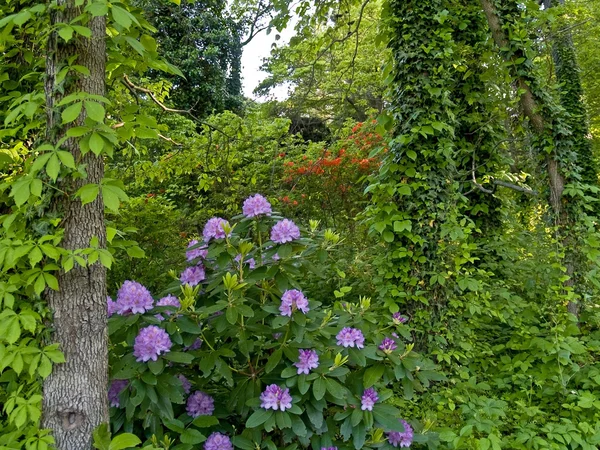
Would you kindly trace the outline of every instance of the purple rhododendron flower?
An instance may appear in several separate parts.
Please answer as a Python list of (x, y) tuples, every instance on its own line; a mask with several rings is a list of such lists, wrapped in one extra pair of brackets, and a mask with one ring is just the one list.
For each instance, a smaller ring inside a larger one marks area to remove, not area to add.
[(186, 258), (188, 262), (198, 259), (205, 259), (208, 254), (208, 250), (205, 245), (200, 247), (198, 247), (191, 249), (190, 248), (198, 245), (198, 240), (191, 240), (188, 245), (188, 249), (186, 252)]
[(378, 348), (384, 352), (389, 354), (390, 353), (394, 351), (397, 347), (397, 345), (393, 339), (386, 337), (379, 346)]
[(299, 361), (293, 364), (298, 368), (297, 374), (309, 374), (310, 369), (316, 369), (319, 365), (319, 358), (317, 352), (314, 350), (307, 350), (299, 349)]
[(289, 392), (289, 388), (282, 389), (275, 384), (270, 384), (260, 396), (261, 403), (261, 407), (267, 409), (279, 410), (284, 411), (292, 407), (292, 398)]
[[(173, 306), (178, 308), (181, 306), (179, 300), (174, 296), (170, 294), (165, 297), (161, 298), (156, 304), (156, 306)], [(159, 320), (164, 320), (164, 319), (161, 314), (156, 314), (155, 317)], [(172, 313), (168, 310), (165, 314), (169, 315)]]
[(404, 432), (392, 431), (387, 433), (389, 443), (395, 447), (401, 447), (407, 448), (411, 446), (413, 439), (413, 430), (409, 423), (404, 420), (400, 420), (404, 427)]
[[(253, 258), (249, 258), (244, 261), (244, 263), (248, 265), (251, 270), (252, 270), (255, 268), (256, 264), (255, 260)], [(235, 257), (234, 261), (237, 263), (239, 263), (241, 258), (241, 254), (239, 254)]]
[(112, 300), (110, 296), (107, 296), (107, 307), (108, 317), (112, 316), (112, 315), (118, 311), (118, 307), (115, 301)]
[(199, 391), (197, 391), (189, 397), (187, 402), (186, 410), (189, 416), (196, 417), (202, 415), (212, 415), (214, 408), (214, 399), (206, 393)]
[(260, 215), (270, 215), (272, 211), (271, 210), (271, 205), (266, 198), (259, 194), (248, 197), (243, 204), (242, 211), (245, 216), (249, 218), (256, 217)]
[(122, 391), (128, 386), (128, 380), (114, 380), (110, 385), (108, 392), (108, 398), (110, 406), (116, 407), (120, 407), (120, 401), (119, 396)]
[(192, 266), (187, 268), (182, 272), (180, 276), (180, 280), (183, 284), (187, 284), (191, 286), (195, 286), (205, 279), (206, 276), (204, 267), (201, 264), (196, 266)]
[(298, 310), (305, 314), (309, 311), (308, 301), (301, 291), (295, 289), (290, 290), (286, 290), (283, 294), (281, 304), (279, 308), (282, 316), (291, 316), (293, 311), (297, 309)]
[(394, 313), (393, 312), (392, 318), (394, 323), (398, 325), (401, 324), (406, 323), (408, 320), (409, 319), (405, 316), (404, 316), (398, 312)]
[(116, 307), (117, 305), (117, 313), (121, 315), (138, 314), (136, 313), (142, 314), (153, 308), (153, 299), (151, 293), (142, 284), (128, 280), (123, 283), (117, 294)]
[(345, 327), (338, 333), (336, 337), (337, 341), (337, 345), (345, 347), (351, 347), (364, 348), (364, 337), (361, 330), (355, 328)]
[(184, 375), (180, 374), (179, 376), (178, 374), (178, 379), (181, 381), (184, 392), (187, 394), (190, 392), (191, 388), (191, 383)]
[(298, 227), (292, 221), (287, 219), (284, 219), (276, 223), (273, 227), (272, 226), (270, 237), (273, 242), (281, 244), (292, 241), (300, 237), (300, 231)]
[(186, 347), (182, 350), (186, 351), (190, 351), (196, 350), (201, 348), (203, 342), (202, 339), (198, 338), (188, 347)]
[(231, 441), (227, 435), (217, 432), (213, 432), (207, 439), (204, 445), (204, 450), (234, 450), (234, 448)]
[(155, 362), (161, 353), (166, 353), (170, 351), (172, 344), (169, 336), (166, 331), (154, 325), (153, 325), (140, 329), (138, 336), (135, 338), (134, 347), (134, 355), (138, 362), (145, 362), (151, 359)]
[(333, 446), (335, 447), (322, 447), (321, 450), (337, 450), (337, 447)]
[(203, 237), (205, 242), (208, 243), (212, 238), (218, 239), (222, 239), (226, 237), (226, 234), (223, 228), (224, 225), (229, 225), (229, 222), (224, 219), (217, 217), (215, 217), (208, 220), (203, 230)]
[(365, 410), (372, 411), (374, 405), (379, 399), (378, 395), (374, 388), (367, 388), (364, 392), (361, 398), (361, 410)]

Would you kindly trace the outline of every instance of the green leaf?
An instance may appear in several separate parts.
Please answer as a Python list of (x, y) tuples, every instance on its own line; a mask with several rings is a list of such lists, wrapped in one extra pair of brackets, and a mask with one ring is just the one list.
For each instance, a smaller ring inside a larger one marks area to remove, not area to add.
[(110, 442), (111, 435), (110, 434), (109, 428), (107, 423), (103, 423), (94, 429), (93, 434), (93, 441), (94, 439), (93, 445), (96, 449), (101, 450), (109, 450)]
[(83, 104), (82, 102), (76, 102), (64, 109), (61, 115), (63, 124), (69, 123), (75, 121), (80, 114), (82, 110)]
[(71, 38), (72, 40), (73, 32), (73, 28), (67, 25), (63, 25), (58, 31), (58, 35), (66, 42), (68, 42)]
[(198, 444), (204, 442), (206, 439), (206, 437), (196, 429), (187, 429), (181, 434), (180, 438), (181, 442), (187, 444)]
[(87, 117), (98, 123), (103, 123), (105, 116), (105, 110), (103, 105), (97, 102), (91, 101), (85, 101), (85, 108), (87, 115)]
[(140, 56), (144, 57), (146, 55), (146, 51), (144, 47), (140, 42), (133, 38), (126, 35), (125, 39), (134, 50), (140, 54)]
[(321, 377), (318, 377), (313, 383), (313, 394), (316, 400), (320, 400), (324, 397), (326, 389), (326, 384), (325, 380)]
[(195, 418), (192, 423), (196, 426), (200, 428), (206, 428), (214, 426), (219, 424), (219, 420), (215, 417), (211, 416), (202, 415)]
[(73, 30), (80, 35), (89, 39), (92, 35), (90, 28), (82, 26), (74, 25), (72, 25)]
[(89, 140), (89, 147), (92, 152), (96, 155), (98, 156), (102, 151), (104, 147), (104, 140), (100, 134), (94, 132), (90, 135)]
[(116, 212), (120, 205), (121, 200), (125, 201), (128, 200), (128, 197), (122, 189), (114, 185), (102, 185), (102, 195), (105, 206), (111, 210)]
[(253, 413), (248, 419), (246, 423), (246, 428), (254, 428), (259, 426), (263, 424), (272, 417), (274, 411), (270, 410), (266, 410), (261, 408)]
[(255, 446), (253, 442), (249, 439), (240, 435), (238, 435), (233, 437), (232, 441), (235, 447), (239, 448), (243, 450), (255, 450)]
[(368, 388), (374, 385), (382, 376), (385, 370), (385, 366), (379, 364), (369, 368), (365, 371), (363, 380), (364, 382), (364, 388)]
[(83, 205), (90, 203), (94, 201), (98, 195), (99, 191), (99, 185), (95, 184), (88, 184), (83, 186), (77, 191), (76, 196), (79, 196)]
[(141, 440), (133, 434), (129, 433), (125, 433), (114, 437), (110, 443), (108, 450), (121, 450), (137, 446), (137, 445), (141, 444)]
[(30, 194), (31, 179), (23, 179), (18, 181), (13, 184), (10, 195), (13, 197), (15, 202), (17, 206), (21, 206), (28, 201)]
[(58, 157), (64, 166), (69, 167), (67, 168), (75, 169), (76, 167), (73, 155), (70, 152), (66, 151), (58, 151), (57, 153)]
[(52, 154), (48, 161), (47, 165), (46, 166), (46, 172), (50, 178), (55, 182), (57, 178), (59, 173), (60, 167), (60, 163), (57, 155), (56, 154)]
[(122, 8), (118, 7), (119, 6), (112, 5), (112, 15), (115, 22), (125, 28), (129, 28), (131, 26), (132, 22), (131, 14), (127, 11)]
[(266, 364), (265, 369), (265, 373), (270, 373), (277, 365), (280, 361), (282, 356), (282, 349), (278, 349), (270, 356)]
[(175, 362), (179, 363), (188, 364), (192, 363), (194, 359), (194, 356), (190, 354), (181, 352), (168, 352), (163, 355), (164, 359)]

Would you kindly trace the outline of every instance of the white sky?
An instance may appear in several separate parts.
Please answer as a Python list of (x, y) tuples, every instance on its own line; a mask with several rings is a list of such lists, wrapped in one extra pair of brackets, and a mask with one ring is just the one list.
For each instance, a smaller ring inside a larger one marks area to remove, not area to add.
[[(265, 29), (252, 39), (252, 41), (243, 48), (242, 60), (242, 77), (243, 89), (244, 95), (250, 98), (259, 99), (252, 92), (267, 75), (267, 74), (259, 69), (263, 63), (263, 59), (269, 56), (271, 51), (271, 45), (276, 42), (274, 37), (278, 34), (275, 29), (268, 36)], [(294, 28), (295, 22), (293, 19), (287, 28), (280, 33), (281, 38), (277, 42), (278, 45), (285, 45), (295, 34)], [(279, 86), (271, 92), (276, 99), (281, 100), (287, 98), (287, 86)]]

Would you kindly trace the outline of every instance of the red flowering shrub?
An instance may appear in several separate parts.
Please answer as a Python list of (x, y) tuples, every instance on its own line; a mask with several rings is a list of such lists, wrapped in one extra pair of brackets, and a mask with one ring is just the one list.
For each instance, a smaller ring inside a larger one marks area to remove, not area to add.
[(351, 221), (363, 208), (367, 198), (363, 193), (368, 176), (378, 169), (382, 157), (387, 151), (385, 138), (375, 132), (375, 121), (367, 123), (357, 123), (344, 129), (339, 138), (328, 148), (310, 147), (305, 154), (295, 156), (280, 154), (277, 158), (284, 158), (283, 188), (286, 194), (279, 196), (283, 209), (288, 209), (287, 214), (317, 217), (329, 225), (339, 225), (341, 221)]

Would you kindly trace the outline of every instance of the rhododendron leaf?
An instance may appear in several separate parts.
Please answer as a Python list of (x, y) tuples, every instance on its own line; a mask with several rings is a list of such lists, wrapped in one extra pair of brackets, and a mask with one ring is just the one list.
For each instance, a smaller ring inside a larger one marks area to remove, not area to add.
[(186, 364), (190, 364), (194, 359), (194, 356), (188, 353), (178, 352), (169, 352), (163, 355), (164, 359), (178, 363)]
[(290, 415), (288, 413), (280, 411), (276, 411), (275, 414), (276, 422), (279, 429), (291, 428), (292, 427), (292, 423)]
[(353, 427), (355, 427), (362, 421), (363, 417), (363, 412), (360, 408), (355, 408), (352, 413), (351, 416), (351, 423)]
[(368, 388), (372, 386), (382, 377), (385, 370), (385, 366), (381, 365), (376, 365), (369, 368), (365, 371), (363, 379), (365, 388)]
[(232, 440), (235, 447), (239, 448), (243, 450), (255, 450), (255, 446), (253, 442), (249, 439), (240, 435), (236, 435), (238, 436), (234, 436)]
[(360, 423), (353, 429), (352, 434), (354, 438), (354, 446), (356, 450), (359, 450), (363, 448), (366, 438), (366, 432), (364, 423)]
[(313, 394), (315, 398), (315, 399), (319, 400), (323, 398), (325, 394), (326, 388), (326, 384), (325, 380), (321, 377), (318, 377), (313, 384)]
[(263, 424), (273, 416), (273, 410), (266, 410), (261, 408), (253, 413), (246, 422), (246, 428), (254, 428), (258, 426)]
[(345, 395), (345, 389), (336, 381), (330, 378), (326, 378), (326, 383), (327, 391), (336, 398), (339, 399), (343, 399)]
[(200, 428), (206, 428), (214, 426), (219, 424), (219, 420), (215, 417), (213, 416), (202, 415), (195, 418), (192, 423), (196, 426)]
[(162, 372), (162, 371), (164, 367), (164, 361), (160, 358), (158, 358), (157, 361), (149, 361), (148, 363), (148, 367), (153, 374), (157, 375)]
[(298, 378), (298, 387), (301, 394), (303, 395), (308, 391), (310, 387), (310, 383), (307, 380), (307, 378), (305, 374), (301, 374)]
[(289, 378), (295, 376), (297, 373), (297, 368), (295, 367), (286, 367), (281, 373), (281, 377), (284, 378)]
[(270, 356), (265, 367), (265, 373), (270, 373), (277, 365), (281, 360), (282, 354), (282, 349), (278, 349)]

